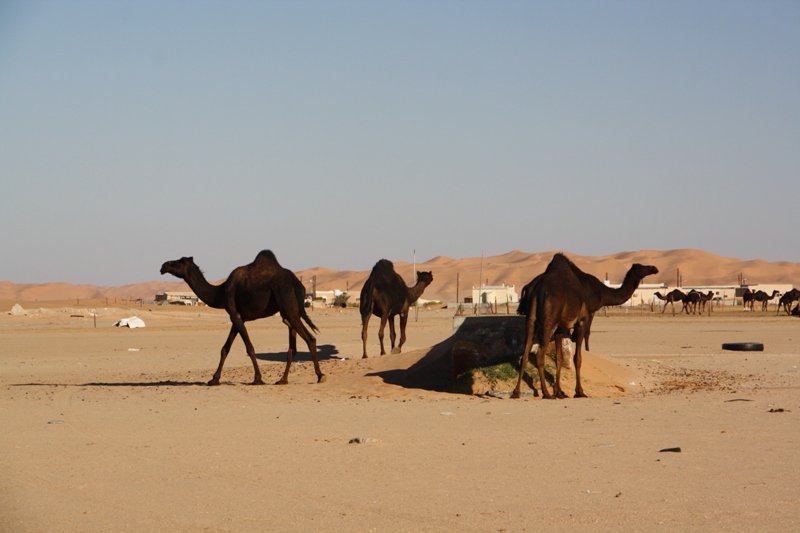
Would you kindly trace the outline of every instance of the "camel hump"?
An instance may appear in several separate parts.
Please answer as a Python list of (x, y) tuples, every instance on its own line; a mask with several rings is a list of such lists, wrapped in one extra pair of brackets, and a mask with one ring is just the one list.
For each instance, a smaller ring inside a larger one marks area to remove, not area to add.
[(380, 259), (375, 265), (372, 270), (373, 274), (385, 275), (394, 272), (393, 262), (385, 259)]
[(564, 254), (559, 252), (554, 255), (546, 270), (559, 269), (566, 267), (573, 271), (577, 268)]
[(270, 250), (261, 250), (257, 255), (253, 263), (263, 264), (267, 264), (274, 265), (280, 267), (280, 265), (274, 253)]

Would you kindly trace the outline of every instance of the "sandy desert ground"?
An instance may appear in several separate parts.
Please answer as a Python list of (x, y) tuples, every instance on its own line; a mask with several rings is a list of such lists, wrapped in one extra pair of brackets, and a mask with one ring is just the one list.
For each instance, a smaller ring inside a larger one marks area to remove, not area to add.
[[(734, 310), (703, 317), (616, 313), (595, 318), (591, 349), (586, 384), (590, 399), (545, 400), (528, 396), (518, 400), (441, 392), (388, 383), (385, 376), (408, 367), (452, 334), (452, 310), (427, 310), (409, 324), (409, 340), (402, 355), (378, 357), (376, 326), (372, 325), (368, 359), (362, 361), (357, 311), (313, 311), (326, 383), (317, 384), (307, 352), (302, 351), (286, 386), (251, 386), (252, 367), (238, 339), (217, 388), (204, 385), (213, 372), (230, 323), (224, 313), (206, 308), (143, 307), (98, 309), (97, 328), (87, 309), (59, 307), (19, 316), (0, 314), (0, 421), (4, 429), (0, 438), (0, 530), (5, 532), (216, 531), (538, 531), (790, 531), (800, 528), (799, 429), (800, 399), (800, 319)], [(274, 382), (282, 372), (288, 334), (275, 316), (249, 325), (265, 381)], [(763, 341), (765, 352), (724, 352), (722, 342)], [(117, 319), (136, 314), (148, 324), (143, 330), (111, 327)]]

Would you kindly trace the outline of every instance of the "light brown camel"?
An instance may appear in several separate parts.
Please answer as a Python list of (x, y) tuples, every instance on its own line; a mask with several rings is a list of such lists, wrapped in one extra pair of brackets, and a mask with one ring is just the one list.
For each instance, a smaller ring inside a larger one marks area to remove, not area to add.
[(791, 315), (790, 311), (791, 305), (794, 301), (800, 300), (800, 290), (794, 288), (785, 293), (780, 299), (777, 308), (776, 317), (780, 312), (782, 306), (787, 314), (787, 315)]
[[(663, 296), (660, 292), (655, 292), (654, 295), (661, 300), (665, 301), (664, 307), (662, 310), (662, 315), (666, 309), (667, 304), (671, 305), (673, 317), (675, 315), (674, 304), (676, 302), (683, 302), (683, 298), (687, 295), (678, 289), (674, 289)], [(683, 309), (682, 307), (681, 311), (682, 313)]]
[(762, 307), (762, 312), (767, 311), (768, 305), (770, 301), (781, 293), (777, 290), (773, 291), (772, 295), (769, 295), (763, 291), (759, 290), (753, 294), (753, 302), (760, 302)]
[[(615, 289), (610, 287), (593, 275), (584, 272), (570, 261), (569, 266), (580, 281), (586, 302), (587, 308), (590, 314), (584, 330), (584, 337), (585, 349), (590, 351), (589, 340), (594, 314), (603, 307), (620, 305), (628, 301), (646, 276), (657, 274), (658, 270), (655, 266), (643, 265), (636, 263), (627, 272), (621, 286)], [(530, 304), (527, 300), (530, 296), (533, 288), (538, 282), (538, 277), (522, 288), (518, 309), (518, 314), (525, 314)]]
[[(521, 362), (519, 378), (511, 397), (519, 399), (522, 379), (525, 372), (535, 336), (539, 347), (536, 356), (541, 389), (543, 398), (565, 397), (560, 385), (561, 361), (561, 343), (559, 339), (563, 332), (574, 331), (573, 338), (577, 344), (574, 359), (576, 378), (575, 397), (586, 397), (581, 385), (580, 374), (584, 330), (589, 318), (589, 314), (583, 289), (566, 256), (558, 252), (553, 258), (544, 273), (539, 277), (539, 281), (530, 288), (530, 297), (526, 299), (527, 306), (524, 312), (526, 319), (526, 340)], [(544, 360), (546, 349), (553, 335), (556, 335), (556, 375), (554, 381), (554, 396), (550, 395), (547, 387), (544, 369)]]
[[(409, 306), (418, 300), (427, 286), (433, 281), (432, 272), (417, 272), (417, 283), (412, 287), (408, 287), (402, 278), (394, 270), (392, 262), (382, 258), (375, 264), (369, 277), (362, 288), (360, 299), (360, 312), (362, 320), (362, 328), (363, 358), (368, 358), (366, 348), (368, 333), (368, 324), (372, 314), (380, 318), (380, 324), (378, 333), (381, 349), (380, 355), (385, 355), (384, 340), (384, 331), (387, 321), (389, 325), (392, 354), (400, 353), (406, 338), (405, 332), (407, 323)], [(394, 319), (397, 314), (400, 318), (400, 338), (399, 345), (395, 348), (396, 335)]]
[(209, 307), (223, 309), (228, 312), (232, 325), (227, 339), (221, 350), (219, 365), (208, 385), (218, 385), (225, 360), (237, 335), (241, 335), (254, 368), (254, 385), (263, 383), (255, 352), (244, 323), (279, 313), (283, 322), (289, 329), (289, 347), (284, 375), (276, 384), (287, 384), (290, 367), (296, 353), (296, 336), (300, 334), (310, 350), (318, 382), (325, 382), (326, 376), (321, 372), (318, 361), (315, 338), (303, 324), (303, 320), (315, 331), (319, 331), (307, 315), (303, 305), (305, 289), (294, 273), (280, 266), (274, 254), (269, 249), (260, 252), (252, 263), (234, 269), (226, 280), (220, 285), (211, 285), (191, 257), (165, 262), (161, 268), (161, 275), (168, 273), (184, 280), (200, 299)]

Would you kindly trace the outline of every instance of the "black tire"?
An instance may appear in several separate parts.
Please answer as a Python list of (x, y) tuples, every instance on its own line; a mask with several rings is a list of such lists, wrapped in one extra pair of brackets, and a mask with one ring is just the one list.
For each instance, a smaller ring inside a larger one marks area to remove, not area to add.
[(743, 351), (763, 351), (764, 347), (763, 343), (747, 342), (741, 343), (726, 343), (722, 344), (722, 350)]

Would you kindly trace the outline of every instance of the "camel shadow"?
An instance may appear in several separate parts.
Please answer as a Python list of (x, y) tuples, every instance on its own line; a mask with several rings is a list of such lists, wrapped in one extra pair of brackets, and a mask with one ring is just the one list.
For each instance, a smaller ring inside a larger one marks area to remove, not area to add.
[[(338, 357), (339, 351), (334, 344), (325, 344), (317, 346), (317, 354), (319, 360), (334, 359), (341, 359)], [(261, 361), (278, 362), (286, 363), (287, 351), (280, 351), (282, 352), (262, 353), (256, 354), (256, 358)], [(293, 361), (298, 362), (313, 361), (309, 352), (298, 351), (295, 356)]]
[(21, 387), (35, 387), (39, 386), (52, 387), (145, 387), (168, 386), (205, 386), (208, 384), (203, 381), (185, 381), (160, 380), (156, 381), (122, 382), (93, 382), (74, 384), (52, 383), (25, 383), (13, 384), (10, 386)]
[[(368, 373), (366, 376), (380, 377), (385, 383), (409, 389), (419, 389), (437, 392), (443, 392), (459, 394), (473, 394), (465, 390), (461, 390), (454, 375), (451, 350), (455, 342), (454, 337), (450, 338), (432, 347), (425, 356), (406, 369), (393, 369)], [(534, 396), (538, 396), (538, 373), (535, 360), (530, 362), (528, 369), (523, 375), (523, 379), (534, 392)], [(521, 360), (520, 356), (512, 356), (507, 361), (519, 371)], [(554, 373), (549, 369), (545, 369), (545, 377), (551, 387), (555, 381)]]
[(366, 376), (380, 377), (385, 383), (411, 389), (420, 389), (439, 392), (449, 392), (453, 383), (453, 368), (451, 354), (451, 349), (455, 341), (452, 336), (446, 340), (432, 347), (425, 356), (406, 369), (393, 369), (368, 373)]

